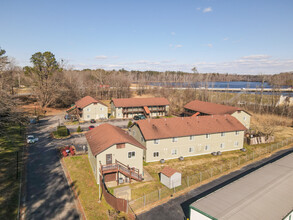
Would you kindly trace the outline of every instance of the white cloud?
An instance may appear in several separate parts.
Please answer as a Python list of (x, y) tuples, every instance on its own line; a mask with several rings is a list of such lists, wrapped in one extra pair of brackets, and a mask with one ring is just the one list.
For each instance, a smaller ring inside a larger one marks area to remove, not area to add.
[(230, 39), (229, 38), (227, 37), (222, 40), (226, 41)]
[(209, 47), (212, 48), (213, 46), (214, 45), (210, 43), (206, 45)]
[(198, 11), (202, 9), (199, 7), (197, 7), (196, 10), (198, 10)]
[(208, 7), (203, 9), (203, 13), (213, 12), (211, 11), (213, 11), (211, 7)]
[(293, 59), (273, 59), (271, 56), (262, 54), (264, 55), (254, 55), (244, 56), (239, 59), (234, 60), (230, 61), (216, 63), (214, 62), (200, 62), (192, 64), (198, 67), (201, 72), (217, 72), (222, 73), (229, 72), (227, 73), (257, 74), (261, 73), (268, 74), (273, 74), (288, 71), (293, 71)]
[(171, 44), (169, 44), (169, 47), (172, 48), (180, 48), (184, 46), (180, 44), (175, 45)]
[(96, 56), (95, 59), (108, 59), (108, 56), (102, 55), (98, 55), (100, 56)]
[(242, 59), (257, 60), (262, 59), (266, 59), (271, 57), (269, 55), (261, 54), (257, 54), (255, 55), (251, 55), (242, 57)]
[(108, 70), (116, 69), (137, 70), (146, 71), (144, 70), (165, 71), (169, 70), (174, 71), (182, 71), (191, 72), (191, 70), (195, 65), (200, 73), (210, 73), (214, 72), (223, 73), (253, 74), (257, 74), (261, 73), (266, 74), (272, 74), (289, 71), (293, 71), (293, 59), (280, 59), (274, 58), (268, 55), (262, 54), (258, 55), (251, 55), (240, 57), (236, 59), (228, 61), (218, 62), (210, 62), (204, 61), (193, 63), (179, 63), (175, 60), (150, 60), (146, 59), (136, 60), (128, 62), (121, 62), (110, 60), (106, 63), (101, 64), (86, 62), (81, 63), (77, 63), (75, 66), (76, 69), (86, 69), (84, 68), (98, 69), (100, 68)]
[(176, 35), (176, 33), (175, 32), (171, 32), (171, 35)]

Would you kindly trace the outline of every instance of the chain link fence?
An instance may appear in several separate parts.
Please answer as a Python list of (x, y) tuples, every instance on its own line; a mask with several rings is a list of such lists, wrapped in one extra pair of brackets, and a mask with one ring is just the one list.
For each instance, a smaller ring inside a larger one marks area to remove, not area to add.
[(136, 199), (129, 201), (129, 206), (135, 211), (148, 205), (158, 201), (165, 198), (172, 196), (176, 193), (181, 191), (191, 186), (212, 178), (228, 171), (236, 168), (242, 165), (259, 157), (275, 151), (293, 142), (293, 137), (291, 137), (278, 143), (271, 144), (250, 153), (242, 153), (239, 157), (232, 159), (227, 160), (226, 162), (218, 166), (213, 167), (204, 171), (199, 172), (189, 176), (182, 177), (180, 186), (170, 189), (166, 187), (161, 188)]

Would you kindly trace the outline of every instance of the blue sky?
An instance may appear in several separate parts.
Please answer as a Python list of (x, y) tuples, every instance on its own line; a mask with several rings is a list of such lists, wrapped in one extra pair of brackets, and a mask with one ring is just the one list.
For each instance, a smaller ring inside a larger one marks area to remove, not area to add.
[(139, 70), (154, 70), (163, 71), (170, 70), (191, 72), (192, 67), (196, 66), (199, 72), (207, 72), (261, 74), (269, 74), (293, 70), (293, 0), (287, 0), (167, 0), (110, 0), (104, 1), (94, 0), (90, 1), (72, 0), (1, 0), (0, 5), (0, 31), (0, 47), (6, 50), (8, 56), (15, 58), (16, 63), (21, 66), (29, 65), (29, 60), (32, 54), (41, 51), (50, 51), (55, 54), (56, 58), (65, 60), (68, 66), (76, 69), (93, 68)]

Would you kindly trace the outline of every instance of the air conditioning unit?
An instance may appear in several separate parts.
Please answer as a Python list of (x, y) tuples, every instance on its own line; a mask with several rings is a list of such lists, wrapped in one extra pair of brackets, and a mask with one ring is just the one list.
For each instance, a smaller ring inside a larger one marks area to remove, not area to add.
[(219, 151), (218, 150), (217, 155), (222, 155), (222, 153), (223, 152)]
[(212, 152), (211, 154), (214, 156), (218, 155), (217, 154), (217, 152)]
[(180, 161), (183, 161), (184, 159), (183, 155), (182, 157), (181, 155), (179, 158)]
[(242, 152), (246, 152), (246, 148), (242, 148), (240, 149)]
[(121, 176), (118, 180), (119, 184), (125, 183), (124, 182), (124, 180)]
[(161, 158), (160, 163), (164, 164), (162, 163), (165, 163), (165, 161), (166, 160), (162, 159)]

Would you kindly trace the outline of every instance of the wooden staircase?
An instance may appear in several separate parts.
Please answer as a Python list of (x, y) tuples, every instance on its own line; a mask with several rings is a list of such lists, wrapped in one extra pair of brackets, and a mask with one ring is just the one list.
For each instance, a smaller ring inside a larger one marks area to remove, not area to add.
[(131, 183), (131, 179), (133, 179), (137, 181), (142, 181), (143, 179), (142, 175), (140, 174), (139, 173), (139, 169), (135, 168), (131, 168), (128, 166), (116, 160), (115, 159), (115, 163), (104, 165), (101, 164), (101, 161), (100, 163), (100, 167), (101, 173), (102, 175), (110, 173), (117, 173), (119, 172), (128, 177)]

